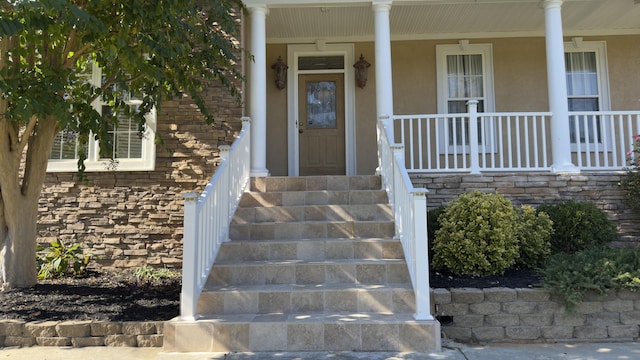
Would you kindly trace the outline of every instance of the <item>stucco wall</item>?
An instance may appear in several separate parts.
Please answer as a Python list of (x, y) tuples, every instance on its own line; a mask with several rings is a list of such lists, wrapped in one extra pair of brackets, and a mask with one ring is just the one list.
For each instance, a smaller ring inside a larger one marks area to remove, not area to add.
[[(496, 111), (502, 112), (521, 111), (549, 111), (548, 101), (545, 40), (542, 36), (523, 38), (472, 39), (469, 44), (492, 44)], [(412, 40), (392, 42), (393, 96), (395, 114), (437, 114), (436, 46), (442, 44), (458, 44), (458, 39), (452, 40)], [(640, 85), (637, 76), (640, 65), (640, 47), (630, 45), (640, 43), (640, 36), (630, 35), (625, 36), (583, 37), (583, 41), (605, 41), (606, 45), (612, 110), (640, 110)], [(356, 42), (354, 55), (358, 58), (361, 53), (372, 65), (369, 69), (369, 81), (364, 89), (355, 88), (357, 138), (349, 140), (357, 143), (356, 158), (357, 174), (371, 174), (376, 168), (375, 118), (376, 114), (375, 77), (375, 55), (373, 42)], [(278, 91), (272, 84), (272, 70), (267, 68), (268, 80), (267, 92), (268, 124), (268, 136), (267, 165), (272, 175), (287, 175), (287, 143), (287, 109), (286, 94), (290, 89)], [(287, 49), (286, 44), (269, 44), (267, 48), (268, 68), (280, 56), (286, 59)], [(571, 37), (565, 37), (565, 41), (570, 41)], [(289, 76), (294, 75), (290, 69)]]

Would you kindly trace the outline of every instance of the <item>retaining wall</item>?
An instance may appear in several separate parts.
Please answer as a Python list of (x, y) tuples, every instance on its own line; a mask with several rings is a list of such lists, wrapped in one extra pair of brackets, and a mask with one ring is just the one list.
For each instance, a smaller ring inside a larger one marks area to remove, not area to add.
[(604, 296), (593, 294), (587, 295), (582, 303), (572, 313), (568, 313), (564, 305), (548, 292), (537, 289), (486, 288), (488, 289), (464, 288), (460, 289), (433, 289), (433, 296), (437, 318), (441, 321), (442, 337), (466, 343), (473, 342), (481, 343), (504, 342), (556, 342), (595, 341), (599, 342), (614, 341), (637, 341), (640, 337), (640, 292), (622, 291), (612, 292)]
[(152, 347), (162, 347), (164, 322), (103, 322), (81, 321), (53, 321), (27, 322), (16, 320), (0, 320), (0, 347), (21, 346), (71, 346), (75, 347), (98, 346)]

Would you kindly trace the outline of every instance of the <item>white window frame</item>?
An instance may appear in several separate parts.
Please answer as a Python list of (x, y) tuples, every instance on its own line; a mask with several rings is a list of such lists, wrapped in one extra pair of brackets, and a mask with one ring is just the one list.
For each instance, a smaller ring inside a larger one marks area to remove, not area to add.
[[(461, 40), (458, 44), (436, 45), (437, 88), (438, 101), (437, 104), (439, 114), (449, 114), (448, 105), (449, 97), (447, 63), (447, 56), (452, 55), (482, 55), (484, 107), (483, 113), (495, 112), (495, 100), (492, 44), (488, 43), (478, 44), (469, 44), (468, 40)], [(440, 143), (440, 151), (449, 153), (453, 152), (454, 145), (450, 145), (448, 139), (443, 139)], [(438, 121), (438, 130), (440, 134), (445, 134), (446, 122), (444, 118), (442, 121)], [(490, 144), (489, 139), (492, 129), (485, 132), (485, 143)], [(469, 145), (463, 145), (464, 153), (469, 153)], [(489, 152), (492, 149), (480, 147), (481, 151)]]
[[(155, 107), (153, 107), (150, 112), (145, 115), (146, 124), (144, 136), (142, 140), (141, 158), (130, 159), (126, 158), (120, 158), (114, 159), (117, 163), (112, 163), (111, 159), (99, 158), (99, 144), (92, 135), (89, 136), (88, 151), (88, 156), (84, 163), (86, 172), (115, 171), (150, 171), (155, 170), (155, 160), (156, 156), (155, 135), (156, 131), (157, 115)], [(48, 159), (47, 172), (76, 172), (78, 169), (78, 160), (77, 156), (73, 159)], [(102, 81), (102, 71), (96, 64), (92, 64), (92, 71), (90, 79), (91, 83), (96, 86), (100, 86)], [(103, 103), (99, 98), (93, 101), (92, 105), (101, 115)], [(134, 99), (126, 102), (129, 105), (139, 105), (143, 101)]]
[[(610, 93), (608, 71), (607, 50), (605, 41), (583, 41), (582, 38), (574, 38), (572, 41), (564, 43), (564, 49), (565, 53), (574, 52), (591, 52), (595, 53), (596, 57), (597, 83), (599, 92), (598, 99), (599, 111), (610, 111), (611, 107), (610, 98)], [(606, 143), (612, 146), (612, 136), (603, 122), (600, 125), (601, 142), (598, 144)], [(593, 144), (589, 142), (587, 143), (581, 143), (580, 148), (583, 150), (588, 149), (592, 150)], [(571, 152), (578, 152), (578, 144), (575, 142), (571, 142)], [(610, 147), (604, 151), (611, 151)], [(605, 136), (608, 139), (605, 141)], [(568, 113), (571, 115), (571, 111)]]

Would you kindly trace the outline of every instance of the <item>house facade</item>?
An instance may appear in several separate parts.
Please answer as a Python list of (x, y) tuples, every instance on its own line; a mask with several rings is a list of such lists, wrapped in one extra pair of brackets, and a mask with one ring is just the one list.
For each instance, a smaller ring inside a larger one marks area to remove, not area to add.
[[(221, 89), (212, 86), (207, 92), (208, 103), (218, 120), (216, 128), (206, 125), (187, 98), (162, 104), (155, 115), (155, 131), (161, 134), (166, 144), (153, 147), (140, 167), (127, 168), (126, 161), (109, 171), (100, 163), (89, 174), (89, 184), (75, 184), (73, 169), (52, 168), (41, 200), (40, 241), (58, 237), (71, 241), (84, 241), (106, 266), (131, 267), (149, 263), (160, 266), (179, 266), (181, 259), (182, 193), (201, 190), (215, 169), (218, 145), (231, 143), (240, 126), (241, 115), (252, 117), (251, 176), (292, 176), (316, 174), (347, 175), (375, 174), (379, 169), (377, 121), (386, 121), (394, 130), (394, 142), (404, 145), (406, 164), (415, 186), (429, 188), (428, 207), (440, 206), (466, 190), (481, 188), (505, 193), (517, 202), (534, 204), (566, 198), (590, 199), (609, 212), (635, 241), (638, 219), (623, 203), (618, 183), (632, 136), (640, 132), (640, 4), (633, 0), (433, 0), (393, 1), (247, 0), (241, 42), (251, 55), (241, 65), (246, 75), (243, 104), (238, 104)], [(278, 61), (287, 66), (276, 80)], [(361, 59), (366, 61), (364, 68), (353, 67)]]

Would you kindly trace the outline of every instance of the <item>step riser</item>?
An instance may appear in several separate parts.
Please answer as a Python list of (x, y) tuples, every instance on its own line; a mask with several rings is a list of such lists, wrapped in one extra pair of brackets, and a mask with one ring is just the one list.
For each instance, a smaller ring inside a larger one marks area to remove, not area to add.
[(401, 243), (394, 240), (364, 240), (360, 239), (320, 240), (309, 240), (302, 241), (252, 241), (223, 243), (216, 258), (216, 264), (244, 261), (273, 261), (294, 259), (307, 260), (365, 259), (405, 259)]
[(388, 204), (388, 198), (386, 192), (381, 190), (375, 191), (314, 191), (282, 192), (266, 193), (250, 192), (243, 194), (239, 204), (239, 208), (254, 207), (302, 206), (309, 205), (355, 205), (378, 204)]
[(373, 286), (372, 289), (362, 288), (322, 290), (310, 290), (250, 291), (223, 290), (202, 293), (198, 303), (198, 312), (205, 314), (296, 314), (338, 312), (361, 313), (415, 313), (415, 298), (412, 288), (385, 288), (377, 289)]
[(363, 263), (321, 263), (273, 264), (245, 264), (241, 266), (233, 265), (215, 265), (207, 281), (207, 287), (238, 285), (252, 285), (293, 284), (303, 285), (316, 284), (320, 285), (325, 284), (397, 284), (410, 282), (406, 263), (401, 260), (397, 260), (392, 263), (377, 263), (373, 264)]
[(232, 240), (248, 240), (293, 239), (344, 238), (389, 238), (394, 236), (395, 232), (395, 227), (393, 222), (389, 221), (365, 221), (352, 222), (335, 221), (333, 222), (307, 222), (283, 223), (231, 224), (229, 231), (229, 238)]
[(284, 207), (271, 207), (239, 208), (234, 215), (232, 223), (239, 224), (274, 222), (293, 222), (316, 221), (393, 221), (390, 205), (372, 204), (370, 205), (316, 205)]
[(413, 321), (409, 319), (377, 319), (369, 321), (337, 315), (331, 322), (286, 315), (259, 315), (240, 322), (205, 321), (191, 322), (182, 322), (172, 321), (165, 324), (164, 331), (164, 352), (218, 352), (241, 351), (261, 352), (268, 351), (367, 351), (420, 352), (440, 351), (440, 324), (436, 321)]
[(250, 184), (251, 191), (264, 192), (303, 191), (328, 190), (335, 191), (364, 190), (377, 190), (381, 189), (381, 180), (379, 176), (362, 175), (364, 176), (320, 176), (298, 177), (270, 177), (252, 178)]

